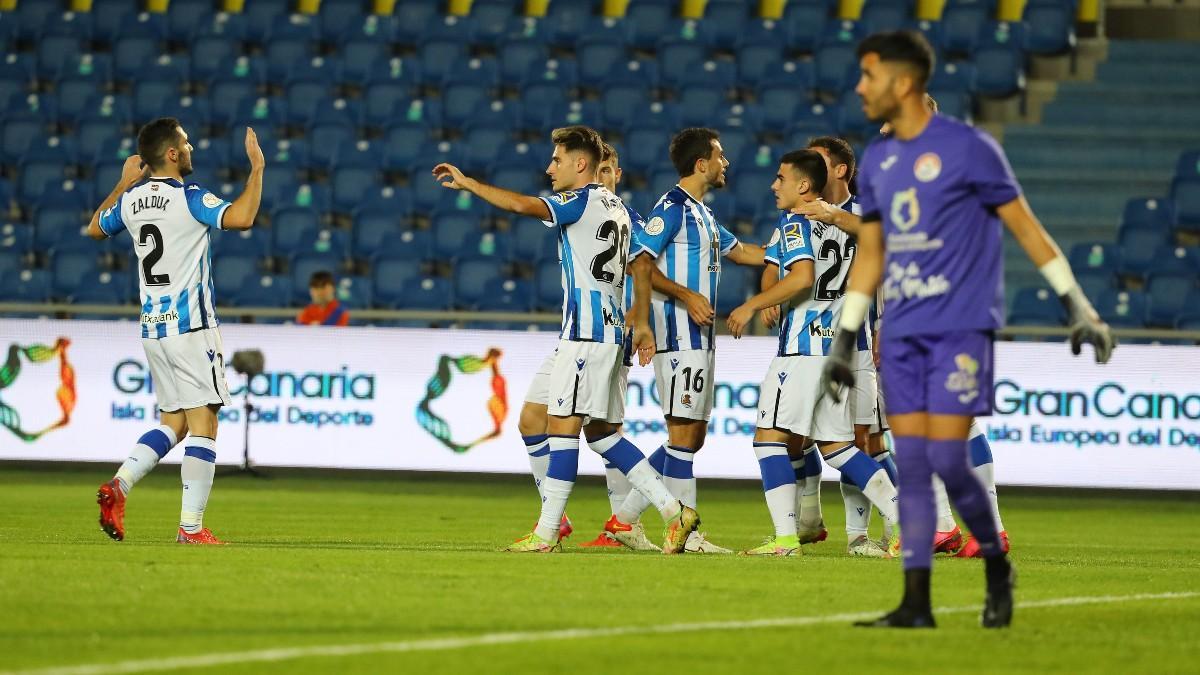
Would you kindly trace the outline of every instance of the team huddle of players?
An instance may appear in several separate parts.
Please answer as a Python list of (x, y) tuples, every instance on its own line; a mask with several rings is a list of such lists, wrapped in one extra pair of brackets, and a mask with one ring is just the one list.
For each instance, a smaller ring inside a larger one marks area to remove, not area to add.
[[(1089, 342), (1099, 363), (1107, 362), (1115, 343), (1075, 280), (1061, 252), (1029, 209), (1002, 151), (988, 135), (935, 113), (925, 90), (933, 69), (934, 52), (918, 32), (872, 34), (858, 48), (862, 76), (856, 88), (868, 118), (886, 122), (887, 133), (868, 147), (857, 173), (858, 196), (849, 193), (857, 164), (849, 144), (824, 136), (783, 155), (772, 185), (780, 220), (764, 246), (739, 241), (703, 202), (709, 191), (725, 187), (727, 161), (717, 131), (687, 128), (673, 136), (668, 153), (680, 179), (643, 218), (618, 197), (619, 157), (592, 128), (577, 125), (553, 131), (549, 197), (522, 195), (474, 180), (449, 163), (433, 167), (433, 178), (446, 188), (468, 191), (501, 210), (541, 220), (558, 237), (564, 296), (560, 340), (531, 385), (519, 422), (542, 503), (537, 526), (507, 550), (551, 553), (572, 530), (564, 512), (577, 476), (580, 436), (604, 459), (613, 514), (592, 544), (669, 552), (729, 553), (701, 534), (693, 464), (704, 443), (716, 380), (715, 304), (723, 262), (762, 267), (762, 290), (729, 314), (728, 330), (737, 339), (757, 314), (780, 331), (776, 353), (761, 383), (754, 449), (775, 534), (745, 554), (789, 556), (827, 536), (820, 510), (820, 466), (825, 462), (841, 473), (850, 555), (903, 558), (905, 593), (899, 609), (863, 626), (933, 627), (929, 581), (934, 550), (984, 557), (987, 589), (982, 625), (1001, 628), (1011, 623), (1015, 577), (997, 507), (990, 449), (973, 419), (991, 412), (992, 342), (1001, 320), (1003, 228), (1009, 229), (1068, 310), (1073, 351)], [(252, 228), (260, 204), (265, 160), (251, 129), (244, 140), (251, 171), (244, 192), (231, 204), (185, 178), (192, 170), (192, 148), (179, 121), (164, 117), (144, 126), (116, 187), (94, 214), (87, 233), (98, 240), (129, 230), (138, 258), (142, 337), (162, 422), (142, 436), (113, 478), (99, 487), (100, 526), (111, 538), (123, 540), (126, 495), (175, 445), (184, 444), (182, 509), (177, 541), (189, 544), (221, 544), (202, 521), (214, 474), (217, 410), (230, 402), (213, 294), (209, 230)], [(641, 366), (653, 365), (669, 439), (648, 457), (621, 434), (628, 374), (635, 354)], [(648, 540), (640, 517), (653, 506), (667, 523), (662, 546)], [(896, 446), (895, 462), (884, 443), (884, 389)], [(875, 542), (866, 535), (872, 510), (883, 515), (884, 538)], [(951, 500), (973, 537), (965, 542), (949, 511)]]

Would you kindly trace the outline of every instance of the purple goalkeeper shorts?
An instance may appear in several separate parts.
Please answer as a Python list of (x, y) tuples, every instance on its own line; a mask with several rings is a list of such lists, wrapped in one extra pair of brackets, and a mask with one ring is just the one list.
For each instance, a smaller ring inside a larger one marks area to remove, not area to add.
[(881, 333), (881, 373), (888, 413), (892, 415), (919, 412), (944, 415), (986, 416), (991, 414), (993, 393), (993, 333), (981, 331), (956, 332), (939, 335), (919, 335), (887, 339), (886, 327)]

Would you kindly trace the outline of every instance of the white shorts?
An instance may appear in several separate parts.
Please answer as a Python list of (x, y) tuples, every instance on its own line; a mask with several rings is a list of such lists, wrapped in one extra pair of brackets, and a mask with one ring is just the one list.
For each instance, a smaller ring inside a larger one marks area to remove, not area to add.
[(701, 349), (659, 353), (653, 357), (657, 393), (665, 416), (707, 421), (710, 417), (713, 404), (715, 381), (715, 351)]
[(547, 356), (543, 361), (533, 379), (524, 400), (530, 403), (545, 405), (549, 404), (549, 391), (550, 377), (558, 351), (556, 350)]
[(232, 404), (226, 380), (221, 336), (215, 327), (158, 339), (142, 339), (153, 383), (156, 400), (161, 411), (172, 412), (202, 407), (213, 404), (223, 406)]
[(857, 356), (854, 391), (856, 416), (854, 424), (868, 426), (877, 424), (878, 406), (879, 401), (877, 372), (870, 351), (858, 351)]
[(777, 356), (772, 361), (766, 377), (760, 387), (759, 413), (757, 427), (766, 429), (775, 428), (783, 429), (817, 442), (854, 441), (854, 396), (843, 396), (838, 403), (829, 395), (822, 396), (821, 378), (825, 359), (819, 356)]
[(559, 345), (548, 383), (548, 414), (561, 417), (578, 416), (620, 424), (624, 416), (624, 401), (628, 372), (623, 365), (623, 347), (619, 344), (562, 340)]

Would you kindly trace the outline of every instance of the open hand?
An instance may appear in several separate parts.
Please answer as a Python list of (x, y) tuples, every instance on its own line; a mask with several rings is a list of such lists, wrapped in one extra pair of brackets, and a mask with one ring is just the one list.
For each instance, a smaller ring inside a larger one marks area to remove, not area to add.
[(432, 172), (435, 179), (444, 187), (456, 190), (462, 190), (467, 189), (467, 182), (470, 180), (454, 165), (447, 163), (441, 163), (434, 167)]
[(257, 137), (255, 133), (251, 127), (246, 127), (245, 144), (246, 153), (252, 170), (262, 170), (265, 166), (265, 157), (259, 145)]

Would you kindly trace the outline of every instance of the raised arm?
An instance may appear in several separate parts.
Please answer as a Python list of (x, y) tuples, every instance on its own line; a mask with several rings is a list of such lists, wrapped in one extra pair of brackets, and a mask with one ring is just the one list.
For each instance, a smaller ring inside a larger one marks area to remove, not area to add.
[(477, 196), (497, 208), (513, 213), (537, 218), (547, 222), (552, 220), (552, 215), (548, 206), (540, 198), (524, 195), (486, 184), (472, 178), (466, 177), (454, 164), (442, 163), (434, 167), (432, 171), (434, 177), (442, 186), (450, 189), (467, 191)]
[(1096, 362), (1107, 363), (1115, 344), (1108, 326), (1101, 320), (1078, 284), (1067, 261), (1056, 244), (1033, 213), (1023, 195), (997, 208), (998, 215), (1059, 297), (1067, 311), (1071, 330), (1070, 339), (1073, 353), (1078, 355), (1084, 342), (1094, 345)]
[[(145, 178), (149, 172), (148, 166), (144, 165), (138, 155), (131, 155), (124, 163), (121, 176), (114, 188), (93, 214), (86, 231), (87, 235), (94, 240), (102, 240), (111, 235), (100, 226), (102, 214), (115, 206), (123, 193)], [(108, 220), (120, 223), (120, 216), (116, 213), (115, 218), (111, 216)]]
[(227, 230), (247, 230), (253, 227), (261, 203), (263, 175), (265, 168), (265, 159), (253, 129), (247, 126), (245, 140), (245, 149), (251, 167), (245, 188), (240, 196), (227, 209), (221, 221), (221, 228)]

